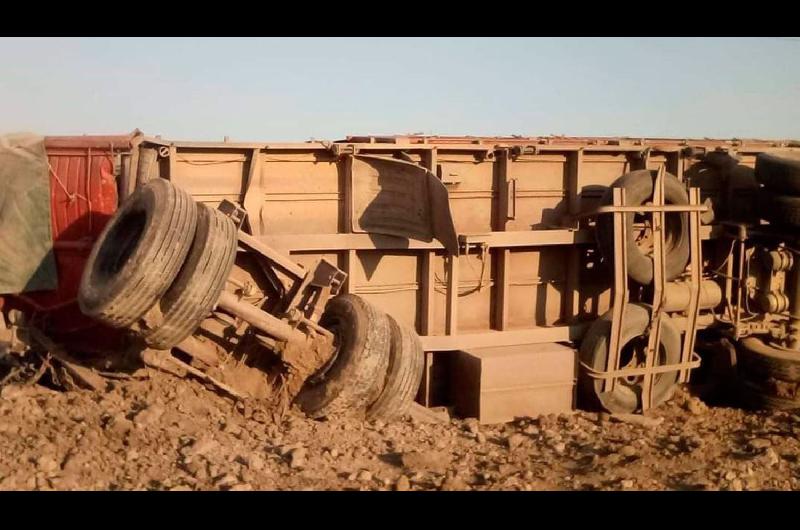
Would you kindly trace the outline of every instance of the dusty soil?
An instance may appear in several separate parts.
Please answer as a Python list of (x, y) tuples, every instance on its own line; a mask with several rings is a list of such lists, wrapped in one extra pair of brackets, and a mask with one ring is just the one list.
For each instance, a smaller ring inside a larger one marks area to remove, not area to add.
[(194, 380), (178, 378), (154, 371), (144, 380), (115, 381), (105, 394), (85, 391), (57, 392), (41, 386), (5, 386), (0, 393), (0, 489), (199, 490), (351, 489), (360, 490), (489, 490), (680, 489), (739, 490), (800, 488), (800, 416), (789, 413), (752, 413), (733, 408), (710, 408), (684, 391), (646, 418), (620, 418), (583, 412), (528, 418), (507, 425), (479, 426), (473, 421), (455, 420), (442, 424), (420, 423), (408, 418), (391, 423), (346, 420), (314, 421), (292, 411), (276, 422), (265, 410), (220, 396)]

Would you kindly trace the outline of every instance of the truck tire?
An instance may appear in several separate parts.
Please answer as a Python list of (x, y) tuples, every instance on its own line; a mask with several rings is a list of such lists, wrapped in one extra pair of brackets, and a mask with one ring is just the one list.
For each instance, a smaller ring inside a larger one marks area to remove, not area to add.
[(151, 347), (157, 349), (170, 349), (192, 334), (202, 321), (211, 311), (221, 292), (235, 260), (237, 248), (237, 230), (232, 220), (221, 212), (199, 203), (197, 213), (197, 226), (191, 248), (175, 280), (158, 303), (159, 313), (158, 324), (147, 326), (142, 333), (145, 342)]
[(756, 408), (779, 409), (787, 409), (800, 408), (800, 352), (794, 352), (774, 347), (755, 337), (747, 337), (739, 341), (739, 352), (737, 358), (737, 366), (742, 400), (748, 405)]
[(771, 346), (757, 337), (748, 337), (739, 340), (740, 350), (737, 362), (740, 373), (752, 380), (764, 380), (770, 378), (793, 382), (800, 382), (800, 351), (796, 353)]
[(167, 290), (176, 276), (191, 246), (196, 225), (197, 207), (189, 194), (163, 179), (154, 179), (136, 190), (123, 204), (110, 220), (98, 238), (87, 260), (78, 294), (79, 307), (83, 313), (115, 328), (125, 328), (137, 321)]
[[(619, 379), (610, 395), (603, 392), (603, 380), (592, 378), (582, 367), (578, 385), (580, 397), (588, 409), (604, 409), (612, 413), (631, 413), (641, 408), (641, 377)], [(625, 367), (637, 352), (643, 353), (648, 341), (651, 310), (649, 304), (626, 304), (621, 341), (621, 351), (620, 366)], [(611, 326), (612, 311), (608, 311), (592, 324), (580, 344), (579, 357), (582, 364), (598, 371), (605, 370)], [(674, 364), (680, 362), (681, 352), (680, 334), (668, 317), (663, 316), (661, 327), (661, 344), (660, 353), (655, 365)], [(678, 381), (679, 373), (675, 371), (655, 375), (652, 398), (653, 407), (660, 405), (671, 397)]]
[(783, 398), (775, 397), (772, 392), (760, 385), (757, 385), (747, 380), (740, 380), (738, 387), (739, 404), (745, 408), (756, 410), (792, 410), (800, 408), (800, 400), (792, 398)]
[[(666, 281), (671, 281), (683, 273), (688, 262), (689, 251), (688, 216), (685, 212), (665, 214), (666, 233), (665, 238), (665, 262)], [(606, 191), (601, 200), (601, 205), (611, 205), (613, 201), (613, 188), (624, 187), (626, 194), (626, 205), (641, 205), (652, 198), (655, 171), (645, 170), (637, 170), (626, 174), (616, 180)], [(634, 214), (626, 214), (628, 276), (641, 285), (649, 285), (653, 280), (653, 259), (644, 253), (637, 243), (634, 228)], [(614, 253), (614, 230), (612, 213), (598, 216), (596, 235), (601, 252), (609, 263), (613, 263)], [(688, 204), (688, 195), (683, 185), (672, 175), (666, 172), (664, 182), (665, 204)]]
[(756, 156), (755, 174), (758, 181), (771, 191), (781, 194), (800, 196), (800, 152), (774, 152), (772, 153), (761, 153)]
[(761, 218), (765, 219), (778, 226), (787, 226), (796, 227), (800, 226), (800, 197), (776, 194), (764, 188), (759, 191), (758, 200), (758, 207)]
[(330, 300), (320, 321), (321, 326), (334, 332), (337, 340), (337, 351), (333, 360), (323, 372), (311, 377), (304, 385), (296, 399), (301, 409), (311, 418), (363, 415), (371, 404), (378, 398), (385, 380), (389, 361), (391, 342), (391, 329), (387, 315), (378, 310), (358, 296), (346, 293)]
[(391, 315), (387, 315), (391, 329), (392, 338), (387, 374), (383, 388), (378, 398), (367, 410), (367, 418), (389, 420), (397, 418), (405, 414), (414, 400), (418, 390), (423, 375), (424, 363), (424, 354), (421, 342), (415, 331), (407, 326), (399, 325)]

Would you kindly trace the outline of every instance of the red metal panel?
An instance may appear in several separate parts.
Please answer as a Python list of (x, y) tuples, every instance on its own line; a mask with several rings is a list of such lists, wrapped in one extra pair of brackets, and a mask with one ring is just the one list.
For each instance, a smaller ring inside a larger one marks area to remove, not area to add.
[(77, 307), (76, 298), (84, 266), (94, 242), (117, 207), (117, 186), (114, 174), (115, 155), (130, 150), (132, 136), (120, 136), (106, 137), (84, 136), (80, 137), (46, 137), (45, 142), (50, 169), (52, 231), (59, 286), (56, 290), (22, 294), (16, 297), (25, 306), (35, 311), (35, 318), (45, 320), (49, 329), (57, 333), (67, 333), (95, 327), (94, 321), (82, 315)]

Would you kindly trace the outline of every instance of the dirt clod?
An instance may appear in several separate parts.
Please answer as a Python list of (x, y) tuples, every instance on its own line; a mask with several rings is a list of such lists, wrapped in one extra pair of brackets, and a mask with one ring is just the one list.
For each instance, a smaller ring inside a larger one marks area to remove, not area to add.
[(290, 450), (289, 456), (290, 466), (293, 468), (300, 468), (305, 466), (306, 460), (307, 450), (301, 447)]
[(439, 451), (410, 451), (402, 455), (401, 459), (403, 467), (411, 471), (444, 471), (450, 462), (448, 455)]
[(524, 435), (517, 434), (513, 434), (507, 438), (506, 441), (509, 449), (513, 451), (519, 447), (525, 442), (526, 438)]
[(405, 475), (401, 475), (398, 479), (395, 485), (395, 491), (406, 491), (410, 490), (410, 484), (409, 479)]
[(687, 411), (694, 415), (701, 415), (707, 412), (707, 408), (705, 404), (696, 397), (692, 397), (687, 399), (685, 403), (685, 407)]
[(658, 417), (658, 418), (634, 414), (613, 414), (609, 416), (612, 422), (627, 423), (634, 425), (638, 425), (649, 428), (653, 428), (657, 427), (663, 423), (664, 417)]
[(474, 418), (469, 418), (464, 421), (464, 427), (467, 432), (474, 435), (478, 433), (480, 429), (478, 420)]
[(754, 438), (756, 439), (750, 440), (749, 445), (751, 449), (756, 450), (763, 450), (771, 446), (772, 444), (769, 439), (761, 438)]

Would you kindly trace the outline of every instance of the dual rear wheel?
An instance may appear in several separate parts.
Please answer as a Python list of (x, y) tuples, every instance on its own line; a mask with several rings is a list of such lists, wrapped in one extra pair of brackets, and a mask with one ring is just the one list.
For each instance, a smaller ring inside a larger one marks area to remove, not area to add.
[(195, 203), (189, 194), (164, 179), (154, 179), (137, 189), (115, 214), (103, 230), (88, 259), (79, 289), (78, 302), (83, 313), (115, 328), (123, 328), (138, 324), (145, 342), (151, 347), (158, 349), (172, 348), (193, 333), (201, 321), (209, 314), (221, 291), (232, 267), (236, 252), (236, 229), (232, 221), (220, 212), (205, 205)]
[[(237, 230), (232, 220), (219, 211), (194, 202), (189, 194), (160, 177), (139, 187), (109, 221), (90, 254), (80, 286), (78, 300), (82, 312), (112, 327), (121, 328), (136, 326), (147, 345), (160, 350), (170, 349), (189, 337), (211, 312), (233, 267), (237, 250)], [(419, 338), (413, 330), (401, 324), (356, 295), (341, 295), (329, 301), (320, 323), (336, 335), (336, 354), (328, 364), (305, 384), (296, 402), (313, 418), (361, 412), (372, 418), (391, 419), (405, 413), (415, 396), (422, 376), (423, 354)]]
[[(614, 413), (632, 413), (641, 409), (643, 377), (639, 376), (617, 378), (614, 390), (605, 392), (603, 379), (590, 377), (589, 370), (584, 369), (579, 380), (579, 396), (583, 407), (591, 409), (604, 409)], [(620, 343), (621, 356), (619, 362), (620, 368), (640, 368), (644, 366), (646, 349), (650, 331), (652, 307), (645, 304), (626, 304), (624, 311), (623, 326)], [(613, 312), (609, 311), (595, 321), (590, 327), (582, 341), (579, 352), (580, 363), (596, 372), (604, 372), (608, 356)], [(661, 322), (660, 343), (654, 365), (658, 366), (679, 363), (681, 355), (680, 333), (667, 316), (663, 315)], [(679, 374), (676, 370), (654, 375), (651, 399), (651, 403), (654, 408), (667, 400), (673, 395)]]
[(307, 380), (296, 401), (307, 415), (317, 418), (363, 413), (368, 419), (393, 419), (405, 414), (415, 397), (423, 374), (423, 352), (419, 338), (413, 330), (396, 322), (393, 317), (379, 310), (357, 295), (345, 294), (333, 298), (328, 304), (320, 322), (322, 326), (334, 332), (336, 339), (336, 351), (332, 360), (316, 374)]
[[(592, 377), (591, 372), (605, 372), (608, 355), (613, 311), (609, 311), (592, 323), (581, 343), (578, 356), (583, 367), (578, 381), (579, 399), (582, 408), (603, 409), (615, 413), (631, 413), (642, 409), (642, 375), (616, 378), (613, 391), (604, 391), (604, 379)], [(636, 283), (647, 286), (653, 283), (654, 271), (652, 232), (648, 216), (628, 212), (625, 216), (628, 277)], [(620, 350), (619, 368), (640, 368), (644, 366), (652, 309), (648, 304), (630, 303), (625, 305)], [(684, 213), (666, 213), (665, 218), (665, 281), (671, 281), (683, 274), (689, 259), (688, 215)], [(625, 206), (646, 205), (652, 203), (656, 171), (636, 170), (621, 176), (610, 186), (601, 199), (601, 206), (613, 205), (613, 188), (625, 189)], [(681, 347), (680, 334), (666, 314), (661, 321), (661, 338), (654, 366), (680, 363)], [(599, 248), (607, 263), (614, 262), (614, 215), (605, 214), (598, 217), (596, 235)], [(679, 373), (674, 371), (654, 375), (650, 405), (655, 407), (669, 399), (675, 390)], [(664, 173), (664, 203), (671, 205), (688, 205), (688, 196), (684, 185), (673, 175)]]

